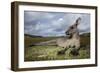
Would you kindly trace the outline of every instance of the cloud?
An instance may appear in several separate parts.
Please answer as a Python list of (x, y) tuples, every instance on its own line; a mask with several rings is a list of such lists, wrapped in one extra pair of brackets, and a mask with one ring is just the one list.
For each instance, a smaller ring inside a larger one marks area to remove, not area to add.
[(24, 30), (25, 34), (37, 35), (42, 36), (63, 36), (65, 35), (65, 31), (67, 30), (69, 26), (73, 25), (73, 24), (79, 16), (80, 18), (81, 16), (82, 20), (81, 23), (78, 28), (79, 28), (80, 32), (81, 33), (86, 32), (90, 32), (90, 15), (88, 14), (71, 13), (57, 12), (43, 12), (29, 11), (25, 11), (24, 14)]

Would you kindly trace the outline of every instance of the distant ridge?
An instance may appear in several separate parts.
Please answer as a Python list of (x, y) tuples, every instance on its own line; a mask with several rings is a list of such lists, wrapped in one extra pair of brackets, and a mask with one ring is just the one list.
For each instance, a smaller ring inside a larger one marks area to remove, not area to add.
[[(44, 38), (46, 37), (34, 35), (26, 34), (24, 34), (24, 36), (35, 38), (36, 37)], [(84, 33), (79, 35), (84, 37), (86, 37), (84, 36), (90, 37), (90, 33)], [(57, 36), (60, 37), (67, 37), (65, 36)], [(55, 38), (56, 38), (56, 37), (55, 36)]]
[(41, 36), (32, 35), (28, 34), (24, 34), (24, 36), (32, 37), (36, 38), (34, 37), (43, 37)]
[(84, 33), (79, 36), (85, 36), (90, 37), (90, 33)]

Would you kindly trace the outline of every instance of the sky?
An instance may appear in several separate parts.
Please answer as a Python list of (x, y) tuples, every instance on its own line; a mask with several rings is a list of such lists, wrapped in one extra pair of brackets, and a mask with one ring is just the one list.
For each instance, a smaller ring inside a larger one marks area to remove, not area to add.
[(46, 37), (49, 36), (65, 36), (65, 31), (68, 30), (69, 26), (73, 25), (78, 17), (82, 18), (81, 19), (81, 22), (78, 27), (80, 35), (81, 33), (85, 33), (90, 32), (90, 14), (84, 13), (86, 14), (82, 13), (75, 13), (59, 12), (45, 12), (29, 11), (24, 11), (24, 33), (27, 34), (33, 35)]

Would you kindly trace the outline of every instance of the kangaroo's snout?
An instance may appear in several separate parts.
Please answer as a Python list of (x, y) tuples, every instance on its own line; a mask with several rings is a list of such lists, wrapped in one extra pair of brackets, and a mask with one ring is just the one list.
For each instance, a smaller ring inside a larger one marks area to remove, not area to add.
[(70, 35), (68, 31), (65, 32), (66, 35)]

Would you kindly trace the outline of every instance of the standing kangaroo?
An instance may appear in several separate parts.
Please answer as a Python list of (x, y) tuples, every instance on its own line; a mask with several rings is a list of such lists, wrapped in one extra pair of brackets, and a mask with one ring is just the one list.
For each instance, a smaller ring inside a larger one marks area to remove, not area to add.
[(67, 48), (69, 48), (69, 45), (71, 47), (75, 46), (75, 48), (79, 48), (80, 46), (80, 39), (79, 32), (78, 28), (77, 28), (80, 23), (81, 18), (79, 17), (72, 26), (68, 27), (70, 28), (64, 33), (70, 37), (65, 36), (67, 37), (59, 38), (57, 39), (44, 42), (42, 42), (34, 44), (35, 45), (56, 45), (60, 47)]

